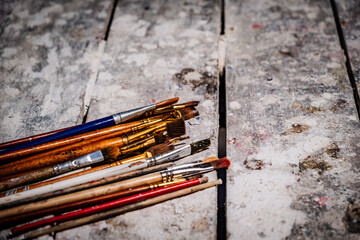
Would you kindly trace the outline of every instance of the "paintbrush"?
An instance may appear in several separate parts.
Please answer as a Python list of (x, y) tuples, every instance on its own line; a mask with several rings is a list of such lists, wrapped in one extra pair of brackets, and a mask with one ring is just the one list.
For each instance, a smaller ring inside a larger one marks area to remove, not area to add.
[(49, 192), (71, 187), (104, 178), (136, 170), (153, 166), (158, 164), (162, 164), (170, 161), (174, 161), (181, 158), (197, 153), (206, 149), (210, 144), (210, 139), (207, 139), (200, 141), (187, 145), (181, 147), (161, 154), (134, 162), (131, 162), (120, 165), (116, 164), (107, 168), (97, 171), (89, 173), (85, 175), (78, 176), (62, 181), (56, 182), (52, 184), (36, 188), (23, 192), (17, 193), (16, 195), (12, 195), (0, 198), (0, 205), (7, 203), (15, 204), (19, 201), (36, 196)]
[[(24, 204), (29, 202), (38, 201), (44, 199), (62, 195), (79, 191), (95, 187), (100, 186), (111, 183), (124, 180), (131, 178), (140, 176), (159, 171), (167, 169), (169, 167), (174, 166), (174, 162), (162, 164), (146, 168), (125, 173), (105, 178), (95, 181), (83, 184), (68, 188), (56, 191), (49, 192), (41, 195), (37, 196), (30, 197), (18, 202), (19, 203), (10, 205), (17, 205)], [(14, 194), (14, 192), (7, 191), (7, 196)], [(4, 206), (0, 206), (0, 209), (4, 208)]]
[[(162, 181), (163, 182), (169, 182), (176, 178), (182, 178), (206, 173), (221, 168), (228, 168), (231, 162), (226, 158), (222, 158), (222, 159), (206, 163), (202, 162), (195, 162), (176, 166), (160, 172), (153, 173), (138, 177), (93, 188), (56, 197), (48, 199), (1, 210), (0, 213), (0, 218), (4, 218), (48, 208), (50, 208), (88, 199), (136, 187), (148, 184)], [(4, 206), (14, 200), (7, 197), (6, 201), (2, 201), (1, 205)]]
[[(106, 161), (111, 162), (123, 154), (123, 148), (113, 147), (109, 147), (83, 156), (74, 160), (63, 163), (53, 166), (43, 168), (6, 180), (0, 182), (0, 191), (2, 191), (38, 181), (62, 174), (66, 172), (94, 164)], [(51, 184), (68, 179), (104, 169), (115, 166), (121, 163), (118, 161), (114, 163), (110, 163), (70, 174), (50, 180), (41, 182), (24, 187), (10, 190), (8, 194), (0, 194), (0, 198), (7, 195), (19, 193), (24, 191), (24, 189), (29, 190)], [(160, 142), (166, 139), (154, 136), (155, 142), (160, 144), (150, 148), (142, 154), (133, 158), (137, 160), (162, 153), (173, 149), (173, 145), (170, 145), (170, 142), (164, 143)], [(142, 144), (129, 149), (125, 149), (125, 152), (128, 153), (146, 144), (150, 140)], [(179, 138), (175, 138), (175, 140)]]
[(201, 178), (190, 180), (185, 182), (185, 179), (181, 179), (181, 181), (177, 183), (172, 183), (170, 186), (166, 183), (160, 183), (163, 184), (167, 184), (167, 187), (165, 188), (156, 189), (144, 192), (140, 194), (136, 194), (128, 197), (125, 197), (104, 203), (94, 206), (82, 209), (61, 215), (52, 217), (34, 222), (23, 225), (12, 229), (11, 232), (13, 236), (19, 235), (29, 231), (35, 229), (48, 225), (57, 224), (62, 222), (71, 221), (86, 216), (102, 212), (141, 201), (178, 190), (185, 188), (191, 187), (208, 181), (208, 178)]
[[(132, 199), (136, 199), (135, 194), (142, 196), (143, 194), (147, 195), (146, 191), (150, 192), (160, 188), (168, 187), (174, 185), (185, 182), (189, 179), (181, 178), (170, 182), (163, 183), (163, 182), (151, 184), (146, 185), (134, 188), (95, 198), (83, 201), (75, 202), (71, 204), (56, 207), (56, 208), (45, 209), (41, 211), (31, 213), (18, 216), (12, 218), (4, 219), (8, 221), (0, 220), (0, 225), (2, 221), (6, 226), (15, 226), (16, 222), (18, 224), (22, 222), (26, 219), (27, 221), (36, 219), (38, 217), (44, 217), (48, 215), (58, 215), (63, 214), (61, 219), (55, 219), (51, 217), (44, 219), (48, 222), (40, 220), (34, 224), (26, 224), (12, 229), (13, 236), (21, 234), (30, 230), (35, 229), (48, 224), (52, 224), (52, 222), (62, 222), (67, 220), (69, 216), (67, 213), (68, 212), (76, 210), (79, 211), (79, 210), (95, 206), (97, 208), (99, 207), (95, 205), (97, 205), (116, 200), (118, 200), (127, 196), (131, 196)], [(78, 218), (79, 214), (75, 214), (73, 219)], [(125, 205), (125, 197), (122, 201)], [(208, 178), (204, 178), (204, 183)], [(5, 224), (9, 222), (12, 224)], [(0, 227), (4, 228), (4, 226), (0, 226)]]
[(23, 236), (24, 239), (31, 239), (42, 236), (48, 234), (52, 232), (57, 232), (73, 228), (102, 220), (132, 211), (147, 207), (173, 199), (191, 194), (205, 189), (219, 185), (223, 182), (219, 178), (218, 180), (210, 182), (187, 188), (170, 193), (165, 194), (160, 196), (143, 201), (132, 204), (93, 215), (64, 223), (60, 223), (59, 225), (50, 227), (35, 231)]
[[(133, 148), (128, 148), (128, 146), (122, 147), (111, 147), (96, 151), (73, 160), (52, 166), (39, 169), (4, 180), (0, 182), (0, 192), (9, 189), (12, 189), (7, 193), (0, 194), (0, 198), (4, 196), (23, 192), (25, 188), (28, 190), (57, 182), (77, 176), (83, 175), (92, 172), (106, 168), (107, 165), (109, 167), (120, 164), (118, 162), (106, 164), (102, 169), (100, 166), (82, 171), (72, 174), (31, 185), (21, 188), (13, 189), (20, 186), (49, 178), (74, 170), (87, 166), (106, 161), (110, 162), (122, 155), (138, 149), (144, 146), (155, 144), (160, 144), (151, 148), (139, 156), (145, 156), (149, 154), (154, 154), (156, 155), (170, 150), (174, 147), (170, 143), (162, 144), (166, 139), (162, 133), (154, 136), (141, 144), (131, 144)], [(174, 138), (174, 142), (175, 142), (183, 138)], [(137, 157), (140, 159), (145, 157)]]
[(103, 118), (86, 123), (76, 126), (70, 128), (32, 141), (20, 144), (4, 150), (3, 149), (2, 154), (10, 152), (21, 149), (30, 147), (48, 142), (73, 136), (84, 133), (119, 124), (130, 120), (138, 117), (149, 111), (154, 110), (158, 108), (162, 108), (176, 103), (179, 98), (178, 97), (170, 99), (158, 103), (122, 112)]
[(81, 142), (81, 143), (85, 143), (90, 140), (93, 142), (98, 141), (109, 138), (140, 130), (167, 119), (172, 115), (168, 113), (167, 114), (159, 115), (155, 117), (143, 119), (138, 121), (116, 125), (111, 127), (106, 128), (90, 132), (85, 133), (67, 138), (42, 144), (28, 148), (18, 150), (10, 152), (11, 153), (0, 154), (0, 162), (7, 161), (11, 159), (18, 158), (23, 158), (28, 155), (32, 155), (38, 153), (51, 150), (51, 149), (63, 147), (64, 146)]
[[(49, 132), (43, 133), (36, 135), (31, 136), (19, 139), (16, 139), (11, 141), (0, 143), (0, 149), (3, 149), (13, 147), (13, 146), (28, 142), (44, 137), (61, 131), (66, 130), (71, 128), (72, 127), (68, 127), (66, 128), (60, 129)], [(1, 154), (1, 150), (0, 152)]]
[(187, 180), (191, 180), (193, 179), (180, 178), (170, 182), (162, 183), (164, 182), (150, 184), (126, 190), (120, 191), (115, 193), (102, 196), (82, 201), (71, 203), (73, 204), (64, 205), (52, 208), (45, 209), (38, 211), (6, 218), (0, 219), (0, 229), (5, 229), (9, 227), (24, 223), (35, 219), (49, 215), (54, 215), (54, 214), (58, 215), (67, 212), (99, 204), (121, 198), (122, 197), (137, 194), (143, 192), (173, 185), (179, 183), (184, 182)]
[(178, 119), (171, 122), (165, 122), (153, 125), (153, 126), (139, 132), (128, 135), (107, 139), (89, 144), (83, 144), (67, 146), (49, 151), (44, 153), (29, 157), (1, 166), (0, 170), (2, 177), (4, 177), (15, 174), (35, 169), (58, 164), (64, 161), (69, 161), (89, 153), (102, 149), (115, 146), (118, 147), (128, 144), (136, 140), (144, 138), (149, 134), (155, 132), (166, 131), (170, 137), (176, 137), (185, 134), (185, 127), (183, 119)]
[[(69, 129), (72, 127), (68, 127), (66, 128), (60, 129), (49, 132), (44, 133), (27, 137), (21, 139), (17, 139), (12, 141), (1, 143), (0, 144), (0, 149), (10, 148), (10, 147), (21, 144), (22, 143), (29, 142), (46, 136), (65, 130)], [(161, 114), (161, 112), (166, 112), (165, 109), (169, 112), (176, 109), (177, 110), (189, 107), (194, 107), (198, 105), (199, 101), (192, 101), (194, 102), (190, 102), (181, 104), (175, 104), (173, 108), (171, 108), (172, 106), (157, 109), (157, 110), (149, 112), (150, 113), (145, 113), (144, 116), (149, 116)]]

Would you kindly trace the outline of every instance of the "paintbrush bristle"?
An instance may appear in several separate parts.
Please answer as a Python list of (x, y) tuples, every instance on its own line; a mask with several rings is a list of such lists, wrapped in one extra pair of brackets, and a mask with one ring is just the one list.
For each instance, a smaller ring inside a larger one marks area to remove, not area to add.
[(205, 163), (208, 163), (219, 160), (219, 158), (215, 157), (211, 157), (201, 160)]
[(172, 150), (174, 149), (174, 146), (167, 141), (164, 143), (153, 146), (146, 151), (149, 152), (153, 155), (151, 156), (154, 156), (159, 155)]
[(104, 157), (104, 159), (109, 160), (114, 160), (119, 156), (120, 152), (119, 148), (117, 147), (109, 147), (107, 148), (101, 150), (101, 151)]
[(230, 161), (225, 157), (223, 158), (222, 158), (216, 161), (211, 162), (212, 165), (214, 169), (227, 168), (230, 166)]
[(165, 133), (164, 135), (162, 131), (161, 133), (159, 133), (155, 135), (154, 134), (155, 144), (159, 144), (163, 143), (169, 139), (169, 138)]
[(206, 149), (210, 146), (211, 142), (209, 137), (208, 139), (206, 139), (189, 144), (191, 145), (191, 154), (194, 154), (202, 151)]
[(186, 132), (185, 126), (185, 122), (183, 118), (180, 118), (166, 124), (166, 128), (168, 136), (171, 138), (173, 138), (181, 136), (185, 134)]
[(180, 111), (182, 117), (186, 120), (199, 116), (199, 112), (193, 107), (187, 107), (189, 108), (185, 108), (178, 111)]
[(192, 101), (184, 103), (185, 106), (188, 107), (193, 107), (198, 105), (199, 103), (199, 101)]
[(160, 108), (164, 107), (177, 103), (179, 99), (179, 97), (174, 97), (176, 98), (169, 99), (156, 103), (156, 108)]

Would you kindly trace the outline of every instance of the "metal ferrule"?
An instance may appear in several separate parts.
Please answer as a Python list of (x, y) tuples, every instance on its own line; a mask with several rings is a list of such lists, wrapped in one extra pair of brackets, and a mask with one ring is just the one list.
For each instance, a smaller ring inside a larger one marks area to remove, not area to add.
[(203, 164), (204, 164), (204, 162), (200, 160), (198, 161), (196, 161), (192, 162), (179, 165), (171, 166), (173, 167), (168, 167), (167, 170), (175, 170), (179, 169), (188, 168), (200, 166)]
[(187, 167), (187, 163), (180, 166), (178, 167), (182, 167), (178, 169), (168, 170), (162, 171), (161, 174), (163, 182), (167, 182), (171, 181), (175, 178), (182, 177), (187, 177), (200, 174), (206, 173), (211, 171), (214, 170), (213, 165), (209, 163), (205, 163), (201, 162), (203, 163), (194, 163), (194, 167)]
[(153, 119), (147, 118), (149, 119), (145, 119), (141, 120), (142, 124), (139, 125), (131, 128), (131, 131), (134, 132), (151, 126), (162, 121), (162, 119), (156, 118), (158, 119)]
[(155, 161), (155, 164), (160, 164), (164, 163), (185, 157), (191, 155), (191, 147), (190, 145), (186, 145), (177, 149), (169, 151), (165, 153), (155, 156), (153, 161)]
[(87, 154), (74, 160), (62, 163), (57, 165), (53, 167), (53, 172), (56, 174), (60, 174), (65, 172), (92, 164), (100, 162), (104, 160), (104, 157), (101, 151), (99, 150), (92, 153), (88, 154)]
[(128, 111), (122, 112), (112, 115), (112, 116), (116, 125), (117, 124), (136, 118), (139, 117), (145, 113), (149, 111), (153, 110), (156, 108), (156, 104), (151, 104), (153, 105), (150, 105), (134, 109)]
[(130, 141), (137, 140), (139, 139), (148, 137), (147, 135), (149, 134), (160, 130), (163, 131), (167, 128), (166, 127), (165, 123), (158, 123), (142, 131), (135, 133), (132, 134), (128, 136), (128, 140)]
[(211, 166), (207, 166), (209, 167), (202, 167), (188, 168), (175, 170), (171, 171), (173, 176), (178, 176), (187, 177), (195, 175), (200, 174), (206, 173), (212, 171), (214, 168)]
[(174, 179), (173, 181), (167, 182), (161, 182), (149, 184), (150, 191), (151, 190), (152, 190), (162, 187), (170, 186), (175, 184), (184, 182), (188, 179), (182, 178), (178, 178), (180, 179)]

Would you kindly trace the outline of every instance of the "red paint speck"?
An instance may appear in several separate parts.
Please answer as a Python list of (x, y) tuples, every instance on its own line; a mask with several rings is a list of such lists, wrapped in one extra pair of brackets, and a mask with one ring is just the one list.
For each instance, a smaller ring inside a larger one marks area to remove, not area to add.
[(259, 24), (255, 24), (251, 27), (254, 29), (259, 29), (263, 28), (263, 25)]
[(300, 182), (300, 178), (299, 179), (298, 177), (297, 182)]
[(323, 206), (327, 203), (325, 202), (328, 201), (328, 198), (324, 197), (321, 197), (318, 202), (319, 202), (320, 207), (321, 206)]
[(97, 40), (100, 40), (102, 38), (99, 36), (95, 36), (96, 41)]
[(153, 99), (151, 99), (151, 102), (153, 103), (157, 102)]

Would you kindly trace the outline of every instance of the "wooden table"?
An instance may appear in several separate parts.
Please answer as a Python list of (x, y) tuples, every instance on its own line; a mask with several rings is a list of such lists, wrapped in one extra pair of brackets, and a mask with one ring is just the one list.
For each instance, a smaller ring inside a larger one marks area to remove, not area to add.
[[(360, 156), (359, 115), (355, 101), (360, 77), (359, 67), (360, 35), (359, 24), (360, 6), (352, 1), (337, 1), (336, 23), (330, 1), (279, 0), (205, 1), (110, 1), (3, 1), (0, 10), (0, 65), (0, 141), (6, 141), (81, 123), (177, 96), (181, 102), (198, 100), (200, 116), (187, 122), (187, 134), (191, 137), (188, 142), (212, 137), (211, 149), (182, 161), (188, 161), (213, 156), (228, 156), (232, 163), (228, 171), (219, 173), (226, 182), (218, 189), (212, 189), (103, 221), (44, 237), (59, 239), (216, 239), (351, 239), (358, 239), (360, 226), (348, 223), (356, 217), (351, 210), (359, 206)], [(343, 51), (339, 35), (347, 45), (347, 50)], [(214, 180), (217, 174), (213, 173), (208, 176)], [(342, 31), (342, 36), (336, 29), (337, 25)]]

